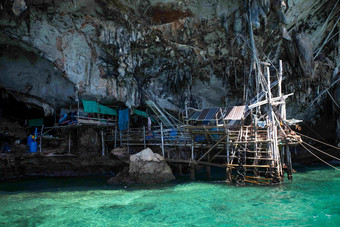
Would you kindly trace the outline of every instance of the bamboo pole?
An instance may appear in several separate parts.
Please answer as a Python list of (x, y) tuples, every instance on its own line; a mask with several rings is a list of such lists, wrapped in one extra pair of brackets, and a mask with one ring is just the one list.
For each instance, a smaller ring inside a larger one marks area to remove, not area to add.
[(42, 127), (40, 135), (40, 153), (42, 153), (42, 145), (43, 135), (44, 125), (42, 125)]
[[(206, 176), (207, 178), (211, 178), (211, 166), (207, 165), (206, 168)], [(208, 153), (207, 157), (208, 163), (210, 158), (209, 156), (210, 156)]]
[(68, 152), (70, 155), (71, 149), (71, 130), (69, 129), (68, 143)]
[(285, 120), (286, 120), (286, 105), (285, 100), (282, 95), (282, 75), (283, 73), (282, 60), (279, 60), (279, 76), (278, 87), (279, 97), (281, 97), (281, 102), (283, 102), (280, 106), (280, 114), (282, 119)]
[(144, 150), (146, 147), (146, 130), (144, 125), (143, 127), (143, 136)]
[(190, 167), (190, 180), (194, 181), (195, 179), (195, 171), (194, 167)]
[(103, 130), (101, 130), (101, 134), (102, 146), (102, 156), (105, 156), (105, 147), (104, 134)]
[(229, 143), (230, 142), (229, 139), (229, 132), (227, 132), (227, 147), (226, 145), (227, 151), (227, 161), (228, 165), (230, 161), (230, 157), (228, 156), (230, 156)]
[(118, 147), (117, 146), (117, 126), (115, 126), (114, 137), (114, 148)]
[(120, 141), (120, 146), (122, 146), (122, 133), (123, 132), (119, 131)]
[(130, 154), (130, 146), (129, 142), (130, 138), (130, 128), (128, 124), (127, 137), (127, 142), (128, 154)]
[[(184, 175), (183, 174), (182, 164), (178, 164), (178, 171), (180, 176)], [(176, 148), (178, 149), (178, 160), (182, 159), (181, 158), (181, 153), (180, 149)]]
[(192, 135), (191, 144), (191, 159), (193, 162), (194, 158), (194, 140)]
[(163, 130), (163, 124), (161, 121), (161, 144), (162, 154), (165, 159), (164, 143)]

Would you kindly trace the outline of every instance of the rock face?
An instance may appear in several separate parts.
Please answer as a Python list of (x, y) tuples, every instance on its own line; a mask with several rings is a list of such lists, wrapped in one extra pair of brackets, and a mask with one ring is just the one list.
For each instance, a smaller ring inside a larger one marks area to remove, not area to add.
[[(327, 94), (321, 96), (314, 105), (310, 105), (315, 98), (339, 77), (340, 58), (338, 26), (339, 7), (334, 7), (336, 1), (332, 0), (286, 0), (282, 1), (254, 0), (249, 1), (223, 0), (155, 0), (147, 1), (125, 0), (87, 0), (79, 1), (60, 0), (56, 1), (48, 0), (41, 1), (3, 0), (0, 4), (0, 48), (10, 45), (20, 47), (25, 51), (29, 51), (49, 62), (49, 67), (44, 63), (35, 66), (46, 68), (46, 73), (35, 73), (41, 81), (60, 81), (64, 86), (68, 98), (54, 98), (57, 106), (74, 100), (73, 87), (77, 89), (80, 95), (100, 100), (121, 102), (130, 107), (141, 105), (146, 94), (157, 101), (162, 107), (177, 111), (184, 108), (186, 101), (190, 107), (196, 108), (242, 104), (254, 96), (254, 92), (244, 90), (245, 86), (254, 89), (254, 78), (251, 78), (252, 54), (249, 35), (250, 23), (254, 31), (254, 38), (259, 58), (263, 61), (270, 61), (277, 65), (271, 68), (271, 75), (276, 74), (278, 59), (284, 60), (284, 94), (295, 92), (287, 106), (288, 116), (314, 122), (320, 119), (331, 99)], [(0, 75), (6, 75), (6, 87), (13, 88), (21, 87), (17, 92), (26, 93), (39, 98), (38, 106), (42, 101), (53, 107), (52, 99), (46, 100), (45, 95), (60, 94), (56, 91), (38, 92), (41, 85), (48, 90), (47, 83), (21, 84), (17, 87), (15, 81), (20, 77), (27, 77), (27, 72), (23, 70), (5, 71), (9, 59), (0, 59)], [(332, 112), (335, 119), (339, 119), (339, 112), (336, 106), (326, 110)], [(329, 92), (334, 95), (335, 85)], [(60, 73), (50, 72), (52, 67)], [(64, 82), (66, 78), (73, 86)], [(63, 78), (56, 80), (55, 75)], [(22, 61), (16, 64), (28, 64)], [(35, 76), (30, 72), (30, 78)]]
[(78, 148), (80, 151), (87, 152), (94, 152), (99, 153), (99, 152), (101, 148), (101, 141), (99, 136), (96, 130), (92, 128), (87, 128), (87, 129), (80, 131), (79, 137), (79, 141)]
[(176, 179), (172, 173), (171, 169), (162, 156), (156, 153), (153, 153), (150, 148), (147, 148), (134, 155), (130, 155), (130, 160), (129, 175), (131, 179), (137, 183), (145, 184), (160, 183)]
[[(162, 156), (158, 154), (153, 152), (150, 148), (147, 148), (134, 155), (130, 155), (130, 164), (129, 168), (125, 168), (114, 177), (107, 181), (112, 184), (123, 183), (151, 184), (162, 183), (176, 179), (172, 173), (171, 169)], [(117, 153), (118, 151), (114, 152)]]

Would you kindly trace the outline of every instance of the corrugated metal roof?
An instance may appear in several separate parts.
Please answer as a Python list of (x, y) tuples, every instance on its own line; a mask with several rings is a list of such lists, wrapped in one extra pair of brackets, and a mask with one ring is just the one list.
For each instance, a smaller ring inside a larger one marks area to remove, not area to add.
[(226, 115), (224, 119), (227, 120), (241, 120), (244, 116), (245, 106), (233, 106), (235, 107), (230, 107), (226, 108)]

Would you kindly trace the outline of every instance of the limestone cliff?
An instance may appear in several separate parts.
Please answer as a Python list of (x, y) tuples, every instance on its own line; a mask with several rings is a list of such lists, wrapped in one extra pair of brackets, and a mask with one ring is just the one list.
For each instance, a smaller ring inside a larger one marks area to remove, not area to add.
[[(314, 102), (321, 92), (339, 78), (340, 53), (339, 46), (339, 2), (335, 0), (272, 0), (231, 1), (217, 0), (44, 0), (5, 0), (0, 3), (0, 42), (1, 46), (0, 67), (0, 86), (31, 98), (25, 102), (33, 102), (47, 109), (62, 106), (73, 101), (77, 92), (84, 97), (89, 96), (108, 101), (118, 101), (130, 106), (137, 106), (142, 104), (146, 94), (157, 100), (160, 105), (168, 109), (177, 110), (183, 108), (186, 101), (194, 107), (218, 106), (240, 104), (245, 102), (254, 95), (254, 80), (251, 76), (252, 57), (249, 28), (251, 23), (254, 30), (254, 38), (259, 57), (264, 61), (271, 61), (275, 67), (271, 67), (272, 75), (275, 75), (278, 60), (282, 59), (284, 63), (285, 93), (295, 92), (288, 106), (288, 115), (315, 123), (330, 119), (329, 123), (334, 126), (331, 130), (334, 138), (336, 127), (340, 139), (340, 121), (339, 117), (340, 87), (338, 83)], [(7, 70), (10, 64), (17, 65), (16, 70)], [(57, 87), (61, 90), (50, 91), (50, 87)], [(12, 51), (16, 49), (17, 57), (13, 57)], [(21, 80), (23, 74), (25, 79)]]

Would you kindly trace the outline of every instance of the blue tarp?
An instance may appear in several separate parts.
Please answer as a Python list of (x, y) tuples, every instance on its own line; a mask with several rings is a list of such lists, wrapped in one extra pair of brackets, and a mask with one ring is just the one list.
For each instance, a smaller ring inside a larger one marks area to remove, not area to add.
[(119, 129), (120, 131), (127, 130), (129, 121), (129, 109), (124, 109), (126, 110), (119, 110), (119, 114), (118, 123)]

